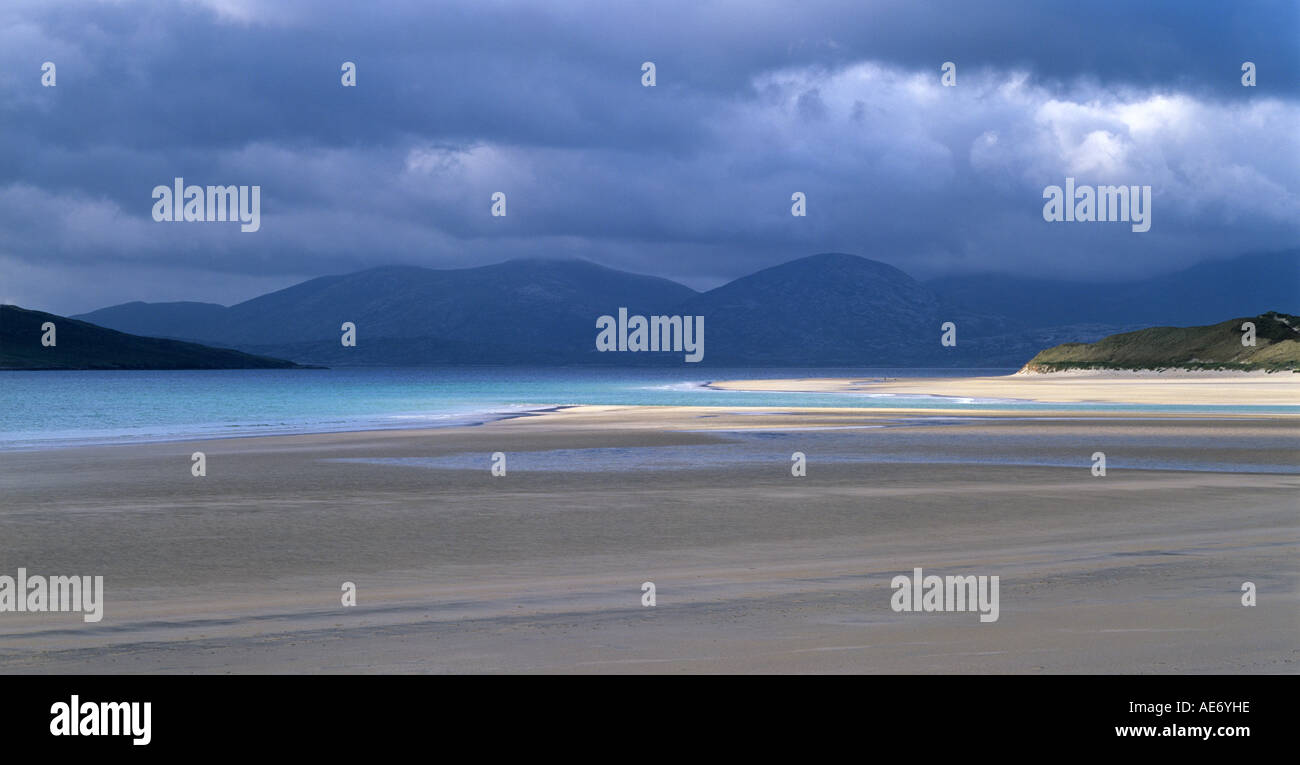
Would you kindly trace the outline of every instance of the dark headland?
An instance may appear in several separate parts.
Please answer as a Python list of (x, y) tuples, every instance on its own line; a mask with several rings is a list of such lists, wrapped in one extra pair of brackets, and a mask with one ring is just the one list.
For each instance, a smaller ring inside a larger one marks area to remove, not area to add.
[(206, 369), (277, 369), (306, 368), (294, 362), (176, 340), (139, 336), (108, 329), (85, 322), (11, 305), (0, 305), (0, 370), (183, 370)]

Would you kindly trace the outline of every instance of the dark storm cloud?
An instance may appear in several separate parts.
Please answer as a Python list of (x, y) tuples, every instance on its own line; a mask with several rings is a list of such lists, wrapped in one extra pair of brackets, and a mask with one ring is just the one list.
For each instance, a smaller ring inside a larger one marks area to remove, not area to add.
[[(388, 3), (214, 1), (14, 3), (0, 12), (0, 298), (67, 312), (127, 299), (239, 299), (301, 278), (394, 262), (456, 267), (527, 256), (578, 256), (706, 286), (811, 252), (841, 250), (881, 258), (917, 275), (984, 269), (1094, 278), (1177, 268), (1200, 258), (1295, 244), (1297, 236), (1297, 5), (1276, 3), (862, 3)], [(1158, 201), (1150, 234), (1043, 223), (1040, 191), (1070, 174), (1100, 182), (1151, 184)], [(264, 228), (254, 236), (217, 224), (167, 225), (150, 220), (150, 189), (181, 174), (190, 183), (261, 184)], [(810, 217), (792, 220), (788, 200), (795, 189), (808, 194)], [(358, 65), (358, 88), (341, 88), (339, 66), (346, 59)], [(488, 196), (506, 190), (510, 215), (490, 218)], [(40, 62), (58, 64), (58, 87), (39, 87)], [(943, 61), (959, 65), (956, 89), (937, 85)], [(657, 64), (658, 87), (640, 87), (641, 61)], [(1259, 87), (1241, 87), (1240, 64), (1257, 64)]]

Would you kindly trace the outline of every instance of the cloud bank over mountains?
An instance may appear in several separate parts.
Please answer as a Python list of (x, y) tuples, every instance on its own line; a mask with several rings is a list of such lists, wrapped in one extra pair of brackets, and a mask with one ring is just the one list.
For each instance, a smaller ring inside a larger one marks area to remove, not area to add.
[[(1300, 13), (1294, 3), (1031, 4), (996, 3), (977, 12), (964, 3), (657, 3), (523, 3), (131, 2), (10, 3), (0, 16), (0, 300), (70, 314), (128, 300), (202, 300), (232, 303), (315, 276), (389, 264), (463, 268), (523, 257), (579, 257), (619, 269), (665, 276), (701, 290), (814, 251), (853, 251), (924, 278), (988, 272), (1094, 281), (1140, 278), (1244, 253), (1293, 248), (1300, 239)], [(262, 187), (262, 228), (252, 236), (226, 225), (154, 223), (150, 190), (178, 176), (197, 184), (256, 184)], [(1041, 190), (1068, 177), (1089, 185), (1151, 185), (1152, 227), (1139, 235), (1123, 224), (1046, 223)], [(340, 87), (341, 62), (357, 62), (357, 88)], [(57, 87), (39, 85), (44, 60), (58, 64)], [(641, 87), (641, 62), (656, 62), (657, 87)], [(1257, 64), (1258, 86), (1241, 86), (1241, 62)], [(508, 216), (490, 216), (490, 196), (508, 194)], [(790, 195), (805, 192), (808, 216), (790, 216)], [(957, 86), (941, 86), (940, 65), (957, 64)]]

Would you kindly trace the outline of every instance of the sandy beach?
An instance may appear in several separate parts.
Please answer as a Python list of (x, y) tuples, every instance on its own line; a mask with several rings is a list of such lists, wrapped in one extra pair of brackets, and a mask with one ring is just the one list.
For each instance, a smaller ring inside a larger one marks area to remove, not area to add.
[[(103, 622), (86, 625), (77, 614), (0, 614), (0, 673), (478, 672), (1295, 673), (1300, 665), (1300, 474), (1300, 422), (1290, 416), (1039, 415), (1031, 420), (994, 413), (955, 417), (925, 411), (652, 407), (578, 407), (470, 427), (195, 441), (0, 453), (0, 573), (97, 574), (106, 577)], [(1000, 619), (982, 624), (975, 613), (899, 613), (890, 608), (891, 578), (917, 567), (938, 574), (1000, 576)], [(1089, 471), (1093, 452), (1106, 451), (1111, 467), (1103, 478)], [(207, 477), (190, 475), (190, 454), (207, 454)], [(807, 476), (791, 476), (791, 452), (807, 454)], [(1258, 606), (1243, 607), (1241, 587), (1248, 580), (1258, 588)], [(357, 584), (357, 606), (339, 602), (343, 582)], [(492, 453), (507, 454), (507, 475), (490, 474)], [(643, 582), (655, 582), (656, 606), (641, 605)], [(956, 381), (899, 381), (895, 387), (957, 385)]]
[(912, 378), (883, 380), (879, 378), (810, 378), (775, 380), (713, 381), (710, 386), (725, 390), (779, 391), (814, 391), (832, 393), (860, 393), (1016, 399), (1049, 403), (1084, 402), (1148, 404), (1300, 406), (1300, 374), (1285, 372), (1199, 372), (1177, 371), (1155, 372), (1084, 372), (1076, 371), (1045, 374), (1023, 372), (1012, 375), (969, 378)]

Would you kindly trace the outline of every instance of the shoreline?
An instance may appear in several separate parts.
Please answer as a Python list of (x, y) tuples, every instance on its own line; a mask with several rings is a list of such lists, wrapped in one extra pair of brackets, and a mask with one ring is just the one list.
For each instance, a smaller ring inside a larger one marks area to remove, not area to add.
[(1108, 372), (1016, 373), (1004, 376), (953, 378), (946, 377), (877, 379), (863, 378), (798, 378), (759, 380), (712, 380), (707, 385), (715, 390), (766, 392), (810, 392), (904, 397), (908, 396), (1013, 400), (1038, 404), (1150, 406), (1265, 407), (1295, 407), (1300, 414), (1300, 377), (1290, 373), (1244, 372), (1189, 372), (1176, 374)]
[[(1247, 419), (1300, 419), (1300, 411), (1278, 411), (1266, 404), (1258, 411), (1210, 407), (1206, 410), (1177, 411), (1150, 409), (1014, 409), (935, 407), (855, 407), (740, 405), (729, 406), (564, 404), (547, 406), (440, 425), (413, 425), (251, 433), (243, 434), (200, 433), (174, 437), (126, 438), (97, 441), (71, 441), (0, 448), (0, 455), (57, 452), (78, 449), (105, 449), (173, 444), (254, 441), (261, 439), (311, 439), (321, 437), (348, 437), (377, 438), (389, 433), (423, 438), (447, 431), (482, 428), (510, 422), (546, 421), (547, 426), (584, 427), (593, 416), (618, 421), (629, 428), (664, 428), (670, 421), (675, 429), (726, 430), (771, 430), (772, 425), (761, 420), (781, 415), (834, 417), (865, 420), (899, 418), (933, 420), (936, 426), (942, 421), (1093, 421), (1186, 420), (1225, 421)], [(828, 425), (821, 428), (812, 425), (805, 428), (779, 427), (784, 430), (848, 427), (844, 425)], [(713, 422), (694, 422), (707, 417)], [(642, 419), (647, 425), (632, 424)]]
[[(1095, 369), (1077, 368), (1064, 370), (1046, 371), (1031, 370), (1026, 367), (1013, 373), (1010, 377), (1049, 378), (1083, 378), (1125, 380), (1130, 379), (1162, 379), (1191, 378), (1221, 379), (1225, 380), (1258, 378), (1287, 379), (1292, 375), (1300, 374), (1291, 370), (1275, 370), (1257, 369), (1249, 370), (1172, 368), (1154, 369)], [(1294, 381), (1300, 382), (1300, 375)]]
[[(1247, 372), (1194, 372), (1165, 376), (1154, 373), (1100, 373), (1093, 372), (1021, 373), (983, 377), (926, 377), (880, 378), (859, 377), (710, 380), (689, 384), (696, 390), (736, 393), (786, 393), (798, 400), (778, 403), (626, 404), (556, 403), (491, 407), (480, 410), (424, 414), (376, 415), (368, 420), (335, 427), (316, 425), (261, 427), (256, 424), (231, 424), (222, 428), (252, 430), (243, 434), (210, 430), (137, 436), (122, 433), (71, 438), (13, 440), (0, 446), (0, 454), (91, 447), (353, 433), (424, 431), (483, 426), (505, 421), (545, 418), (570, 410), (587, 413), (603, 408), (687, 412), (713, 410), (714, 416), (735, 411), (754, 413), (775, 409), (801, 412), (874, 413), (887, 416), (1040, 418), (1045, 417), (1300, 417), (1300, 377), (1291, 380), (1281, 373)], [(819, 405), (818, 394), (860, 397), (863, 406)], [(392, 424), (383, 421), (390, 417), (411, 420)], [(437, 425), (427, 420), (442, 417)]]
[(131, 438), (110, 436), (103, 440), (79, 441), (66, 441), (39, 445), (8, 448), (0, 445), (0, 454), (36, 452), (54, 450), (197, 442), (304, 436), (319, 436), (335, 434), (374, 434), (407, 431), (436, 431), (446, 429), (483, 426), (496, 422), (542, 415), (578, 405), (542, 405), (535, 408), (505, 412), (495, 411), (468, 414), (454, 422), (441, 425), (397, 425), (386, 427), (366, 426), (335, 429), (311, 429), (261, 432), (241, 434), (209, 433), (196, 433), (174, 436)]

